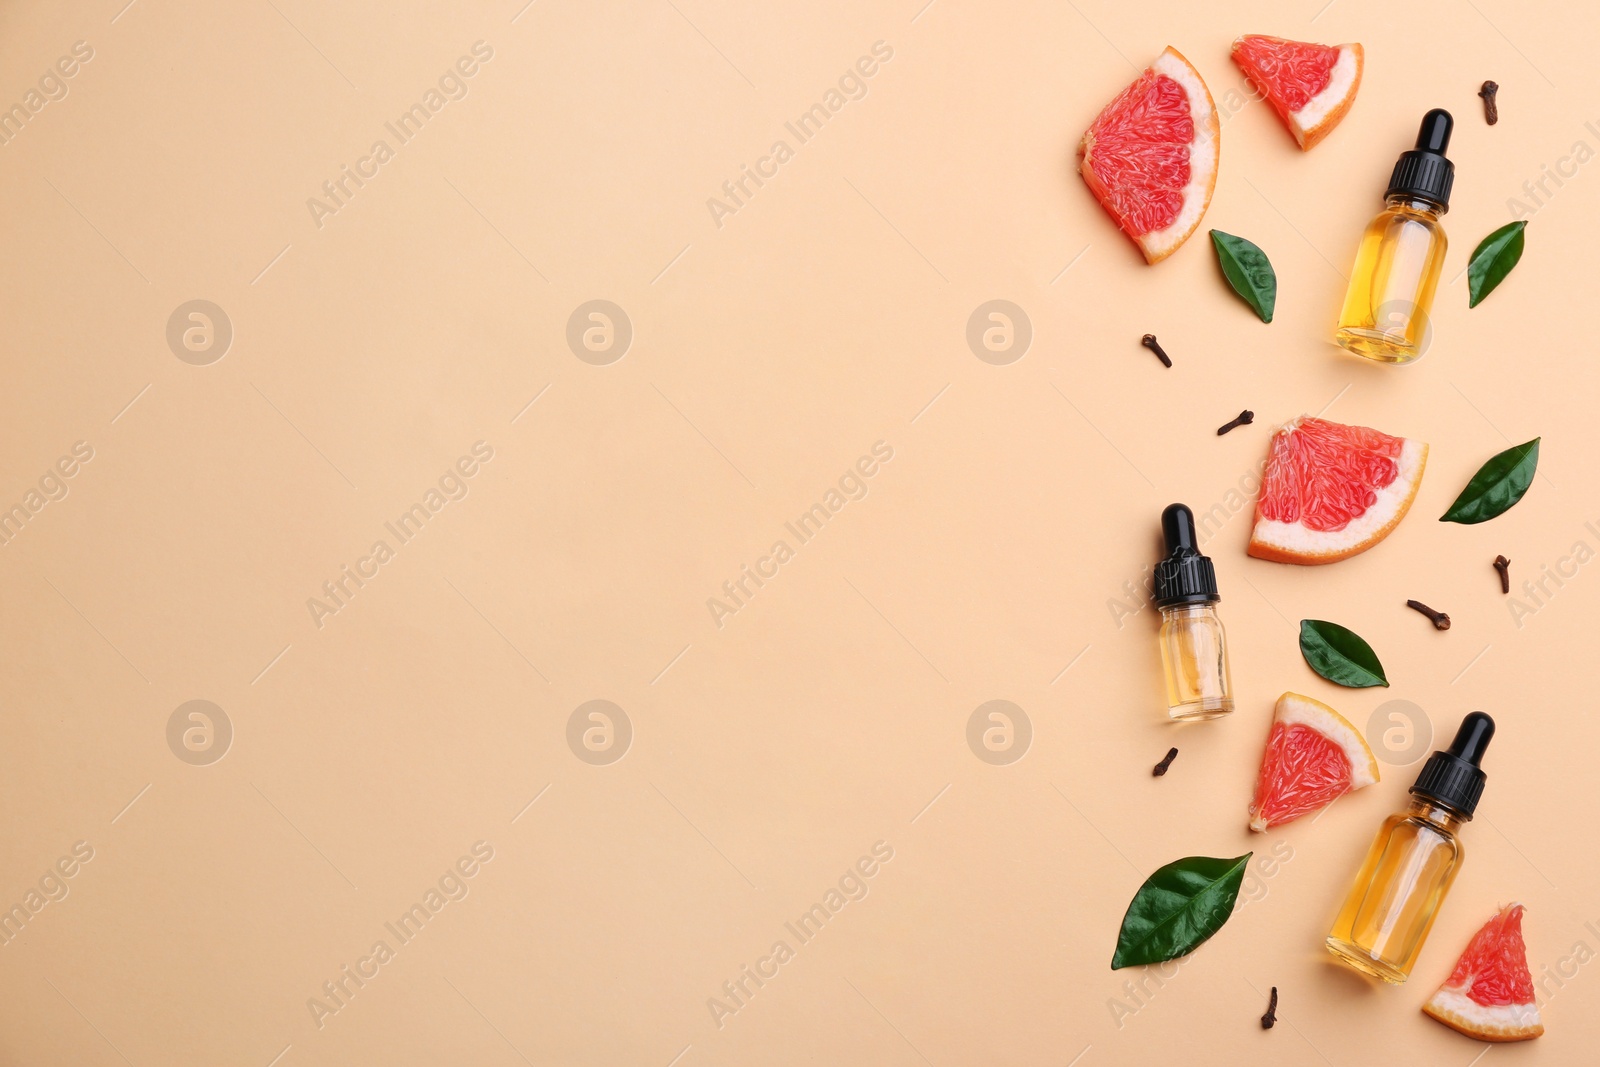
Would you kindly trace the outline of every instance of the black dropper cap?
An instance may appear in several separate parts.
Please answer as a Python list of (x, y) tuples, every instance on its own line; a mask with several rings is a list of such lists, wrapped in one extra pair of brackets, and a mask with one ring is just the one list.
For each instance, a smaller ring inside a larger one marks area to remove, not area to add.
[(1414, 150), (1403, 153), (1394, 167), (1385, 197), (1399, 194), (1426, 200), (1437, 205), (1442, 213), (1447, 210), (1453, 182), (1454, 165), (1445, 155), (1453, 129), (1453, 118), (1447, 110), (1433, 108), (1423, 118)]
[(1486, 774), (1478, 766), (1495, 730), (1495, 724), (1490, 716), (1480, 711), (1473, 711), (1464, 718), (1448, 751), (1435, 751), (1429, 758), (1410, 791), (1414, 795), (1450, 808), (1466, 819), (1471, 819), (1486, 782)]
[(1212, 561), (1198, 551), (1195, 521), (1192, 511), (1180, 502), (1167, 506), (1162, 515), (1162, 528), (1168, 555), (1156, 565), (1154, 575), (1154, 594), (1157, 607), (1168, 607), (1182, 604), (1213, 603), (1220, 600)]

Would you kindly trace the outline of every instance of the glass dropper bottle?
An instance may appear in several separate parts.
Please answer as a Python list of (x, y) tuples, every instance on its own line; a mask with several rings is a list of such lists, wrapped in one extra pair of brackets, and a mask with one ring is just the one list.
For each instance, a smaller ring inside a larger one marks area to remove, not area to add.
[(1195, 521), (1191, 508), (1177, 502), (1163, 510), (1162, 526), (1167, 555), (1154, 570), (1154, 599), (1162, 615), (1160, 638), (1169, 716), (1176, 721), (1194, 721), (1216, 718), (1233, 712), (1234, 705), (1224, 629), (1215, 606), (1220, 599), (1212, 561), (1198, 551)]
[(1458, 831), (1472, 818), (1487, 779), (1479, 765), (1496, 727), (1490, 715), (1476, 710), (1464, 718), (1448, 751), (1436, 751), (1430, 756), (1410, 791), (1410, 805), (1384, 821), (1327, 937), (1326, 946), (1336, 956), (1358, 970), (1391, 983), (1404, 983), (1414, 966), (1464, 857)]
[(1394, 167), (1385, 195), (1385, 206), (1366, 228), (1360, 243), (1334, 337), (1337, 344), (1351, 352), (1379, 362), (1404, 365), (1422, 356), (1429, 340), (1431, 310), (1448, 242), (1440, 218), (1448, 209), (1455, 167), (1446, 155), (1453, 128), (1453, 117), (1444, 109), (1433, 109), (1423, 117), (1414, 149), (1403, 153)]

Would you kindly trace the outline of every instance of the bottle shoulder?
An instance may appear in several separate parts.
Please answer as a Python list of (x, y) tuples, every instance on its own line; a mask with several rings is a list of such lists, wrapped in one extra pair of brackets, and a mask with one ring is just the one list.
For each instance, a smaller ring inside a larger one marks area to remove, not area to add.
[(1214, 601), (1199, 603), (1178, 605), (1161, 608), (1161, 625), (1164, 632), (1171, 632), (1184, 629), (1203, 629), (1222, 631), (1223, 625)]
[(1385, 211), (1392, 211), (1437, 222), (1448, 209), (1444, 206), (1422, 198), (1397, 194), (1385, 198)]
[(1374, 225), (1389, 226), (1410, 226), (1424, 229), (1436, 235), (1442, 242), (1445, 238), (1445, 231), (1440, 213), (1430, 205), (1417, 201), (1389, 200), (1374, 218)]
[(1442, 823), (1417, 812), (1408, 810), (1397, 813), (1385, 821), (1384, 830), (1388, 837), (1404, 836), (1428, 847), (1448, 849), (1458, 861), (1464, 853), (1458, 826), (1450, 823)]

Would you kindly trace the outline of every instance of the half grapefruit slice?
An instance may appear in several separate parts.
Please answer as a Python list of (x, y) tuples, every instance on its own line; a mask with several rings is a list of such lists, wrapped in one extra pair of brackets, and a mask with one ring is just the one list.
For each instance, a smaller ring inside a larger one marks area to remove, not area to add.
[(1078, 149), (1080, 174), (1095, 197), (1152, 264), (1169, 256), (1196, 230), (1211, 200), (1218, 169), (1220, 124), (1212, 97), (1198, 71), (1178, 52), (1169, 46), (1138, 78), (1106, 106), (1084, 134)]
[(1326, 137), (1348, 113), (1360, 85), (1365, 57), (1361, 44), (1329, 46), (1260, 35), (1246, 35), (1233, 42), (1232, 57), (1256, 90), (1267, 99), (1303, 150), (1309, 150)]
[(1417, 492), (1425, 468), (1428, 444), (1391, 436), (1366, 427), (1346, 425), (1304, 415), (1281, 427), (1273, 436), (1247, 553), (1257, 558), (1297, 564), (1324, 564), (1344, 559), (1371, 548), (1388, 535), (1406, 514)]
[(1544, 1031), (1534, 993), (1521, 926), (1524, 907), (1515, 902), (1501, 910), (1476, 932), (1449, 978), (1422, 1007), (1424, 1013), (1466, 1035), (1483, 1041), (1502, 1042), (1538, 1038)]
[(1257, 782), (1255, 796), (1249, 808), (1251, 831), (1260, 832), (1321, 809), (1344, 794), (1380, 780), (1378, 766), (1370, 747), (1353, 725), (1332, 708), (1307, 696), (1286, 692), (1277, 701)]

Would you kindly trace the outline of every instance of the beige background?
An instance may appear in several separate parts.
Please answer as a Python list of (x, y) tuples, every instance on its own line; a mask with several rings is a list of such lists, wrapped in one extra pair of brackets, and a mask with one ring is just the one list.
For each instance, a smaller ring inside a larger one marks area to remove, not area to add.
[[(1200, 1062), (1471, 1064), (1482, 1048), (1417, 1013), (1470, 934), (1502, 901), (1523, 900), (1550, 1033), (1485, 1062), (1586, 1063), (1599, 1033), (1600, 883), (1595, 851), (1594, 568), (1580, 568), (1516, 624), (1488, 563), (1505, 552), (1519, 582), (1600, 548), (1592, 302), (1600, 177), (1572, 162), (1600, 147), (1593, 14), (1572, 5), (1500, 2), (1274, 4), (934, 3), (739, 5), (686, 1), (403, 4), (93, 2), (0, 7), (0, 104), (18, 103), (78, 40), (94, 55), (0, 152), (7, 385), (0, 397), (0, 505), (17, 505), (80, 440), (94, 455), (0, 552), (6, 743), (0, 750), (0, 905), (64, 885), (0, 951), (0, 1061), (21, 1064), (1121, 1064), (1198, 1052)], [(1290, 688), (1330, 701), (1361, 727), (1390, 699), (1442, 734), (1476, 707), (1501, 724), (1465, 868), (1410, 985), (1376, 989), (1327, 962), (1319, 941), (1378, 820), (1401, 804), (1415, 767), (1386, 762), (1381, 784), (1262, 840), (1245, 833), (1245, 811), (1273, 699)], [(1221, 178), (1206, 222), (1266, 248), (1281, 279), (1277, 321), (1265, 327), (1224, 290), (1203, 234), (1160, 268), (1146, 268), (1073, 175), (1072, 147), (1099, 108), (1169, 42), (1197, 64), (1225, 111)], [(1432, 443), (1415, 513), (1381, 548), (1330, 571), (1246, 559), (1250, 500), (1229, 496), (1261, 458), (1274, 424), (1317, 410)], [(1452, 242), (1430, 355), (1400, 371), (1347, 359), (1325, 342), (1355, 244), (1393, 161), (1430, 105), (1458, 115)], [(1163, 722), (1152, 611), (1118, 619), (1111, 605), (1153, 560), (1158, 511), (1175, 498), (1229, 517), (1212, 539), (1241, 705), (1232, 719), (1178, 730)], [(1146, 873), (1183, 854), (1233, 855), (1255, 847), (1248, 906), (1169, 978), (1107, 968), (1123, 907)], [(1366, 44), (1367, 80), (1343, 128), (1304, 156), (1226, 58), (1242, 31)], [(880, 440), (894, 457), (720, 629), (706, 606)], [(1513, 513), (1476, 528), (1434, 522), (1484, 458), (1539, 434), (1543, 476)], [(1390, 668), (1391, 690), (1340, 691), (1310, 674), (1294, 644), (1301, 617), (1336, 619), (1367, 636)], [(1507, 200), (1557, 166), (1513, 277), (1469, 315), (1461, 271), (1476, 240), (1512, 217)], [(1024, 358), (1003, 367), (977, 360), (963, 338), (969, 314), (990, 298), (1020, 304), (1035, 332)], [(634, 335), (621, 361), (591, 366), (567, 348), (568, 316), (594, 298), (623, 307)], [(965, 742), (969, 715), (993, 698), (1025, 709), (1032, 745), (1007, 767), (980, 762)], [(567, 746), (568, 717), (595, 698), (624, 708), (633, 736), (621, 761), (591, 766)], [(194, 298), (220, 305), (234, 333), (223, 359), (193, 366), (167, 346), (167, 319)], [(197, 767), (167, 745), (173, 710), (197, 698), (220, 706), (234, 732), (224, 759)], [(785, 930), (881, 840), (893, 856), (809, 944)], [(386, 930), (481, 840), (492, 858), (408, 945)], [(807, 144), (784, 130), (880, 40), (893, 55)], [(406, 145), (385, 130), (481, 40), (493, 55)], [(481, 440), (494, 454), (408, 544), (385, 531)], [(320, 628), (306, 602), (382, 538), (395, 556)], [(320, 228), (306, 202), (383, 137), (396, 152)], [(719, 228), (706, 202), (782, 138), (794, 155)], [(719, 1028), (706, 1003), (783, 939), (795, 955)], [(319, 1027), (307, 1002), (384, 939), (394, 956)], [(1413, 596), (1451, 612), (1442, 635), (1400, 604)], [(1475, 90), (1500, 81), (1502, 123), (1486, 128)], [(60, 884), (44, 877), (79, 841), (94, 853)], [(1283, 1026), (1258, 1028), (1268, 986), (1281, 988)], [(1156, 331), (1177, 364), (1166, 371), (1136, 341)], [(1219, 439), (1213, 429), (1248, 405), (1258, 423)], [(1166, 779), (1148, 773), (1170, 743), (1182, 752)]]

